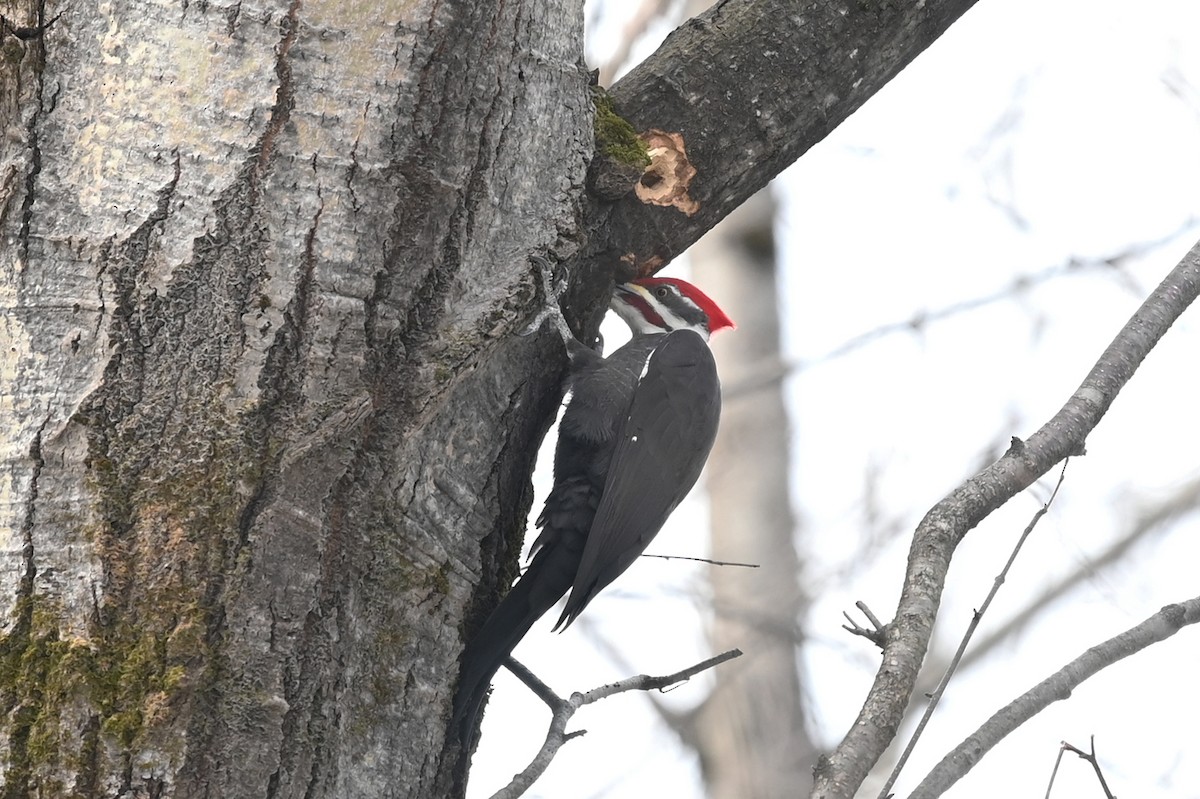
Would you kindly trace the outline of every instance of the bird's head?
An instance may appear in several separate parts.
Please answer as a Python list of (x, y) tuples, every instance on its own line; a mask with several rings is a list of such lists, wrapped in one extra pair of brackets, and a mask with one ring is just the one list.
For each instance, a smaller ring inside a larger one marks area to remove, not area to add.
[(688, 282), (675, 278), (656, 278), (648, 277), (617, 285), (609, 306), (628, 324), (635, 335), (667, 332), (682, 329), (691, 329), (707, 340), (710, 334), (722, 329), (735, 327), (734, 323), (708, 296)]

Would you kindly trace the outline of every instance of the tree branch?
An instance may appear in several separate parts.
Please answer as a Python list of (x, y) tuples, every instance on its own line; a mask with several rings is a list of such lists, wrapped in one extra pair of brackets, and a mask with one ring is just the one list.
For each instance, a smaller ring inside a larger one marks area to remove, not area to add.
[(916, 788), (909, 799), (930, 799), (941, 795), (963, 776), (999, 741), (1055, 701), (1067, 699), (1080, 684), (1103, 669), (1153, 644), (1167, 639), (1186, 626), (1200, 622), (1200, 596), (1178, 604), (1168, 605), (1138, 625), (1090, 649), (996, 713), (975, 732), (944, 757)]
[(760, 568), (760, 564), (734, 561), (725, 561), (699, 557), (655, 554), (649, 554), (643, 553), (640, 557), (661, 559), (666, 560), (684, 560), (709, 564), (713, 566), (724, 567)]
[(680, 134), (687, 160), (697, 171), (686, 191), (695, 206), (655, 205), (630, 193), (600, 214), (613, 213), (609, 220), (595, 219), (594, 229), (606, 228), (607, 242), (599, 248), (615, 253), (641, 273), (652, 272), (676, 256), (837, 126), (937, 38), (973, 4), (975, 0), (927, 0), (921, 3), (828, 3), (817, 0), (746, 0), (720, 3), (677, 28), (655, 53), (611, 87), (616, 110), (642, 132), (654, 129)]
[[(1169, 525), (1200, 509), (1200, 479), (1186, 483), (1172, 496), (1142, 510), (1122, 535), (1109, 543), (1095, 555), (1090, 556), (1074, 570), (1050, 585), (987, 635), (977, 639), (974, 647), (963, 656), (959, 669), (967, 669), (984, 660), (1002, 643), (1028, 626), (1047, 606), (1068, 594), (1086, 580), (1090, 580), (1124, 559), (1136, 545), (1147, 546), (1154, 535), (1161, 535)], [(914, 690), (918, 694), (930, 693), (934, 688), (930, 676), (940, 671), (936, 664), (927, 663), (920, 680)]]
[(1129, 320), (1061, 410), (1024, 443), (1017, 441), (998, 461), (977, 473), (931, 509), (914, 532), (902, 594), (895, 617), (890, 626), (880, 668), (857, 719), (841, 743), (816, 769), (813, 796), (851, 798), (869, 771), (896, 735), (927, 649), (952, 554), (962, 538), (982, 520), (1069, 455), (1083, 453), (1086, 436), (1097, 426), (1118, 394), (1153, 347), (1200, 292), (1200, 243), (1194, 246)]
[(560, 697), (545, 683), (526, 667), (510, 655), (504, 659), (503, 665), (533, 692), (549, 706), (550, 710), (554, 712), (564, 700)]
[(960, 667), (969, 667), (1015, 633), (1023, 629), (1038, 612), (1114, 564), (1122, 562), (1127, 553), (1155, 533), (1160, 533), (1169, 524), (1200, 508), (1200, 479), (1186, 484), (1173, 496), (1142, 512), (1126, 532), (1095, 555), (1090, 557), (1075, 570), (1052, 584), (988, 635), (979, 640), (974, 648), (964, 657)]
[(727, 402), (774, 386), (793, 375), (837, 360), (893, 335), (907, 333), (917, 335), (927, 332), (937, 323), (960, 317), (980, 309), (1016, 299), (1038, 287), (1074, 276), (1099, 273), (1115, 275), (1123, 286), (1140, 296), (1144, 291), (1134, 287), (1126, 269), (1127, 264), (1171, 243), (1200, 226), (1200, 218), (1190, 216), (1177, 228), (1159, 237), (1132, 243), (1118, 251), (1105, 255), (1091, 257), (1073, 256), (1062, 263), (1025, 274), (1018, 274), (1005, 285), (989, 293), (960, 300), (938, 308), (916, 310), (909, 319), (885, 323), (851, 337), (824, 353), (801, 360), (760, 359), (733, 381), (727, 381), (722, 388), (722, 399)]
[(866, 638), (871, 641), (882, 650), (886, 647), (887, 628), (862, 600), (856, 602), (856, 606), (871, 624), (873, 628), (865, 628), (858, 624), (847, 612), (842, 611), (848, 623), (841, 626), (852, 634)]
[(565, 732), (567, 723), (579, 708), (616, 694), (637, 690), (660, 690), (687, 680), (699, 673), (742, 655), (741, 650), (733, 649), (672, 674), (663, 676), (637, 675), (581, 693), (573, 693), (569, 700), (561, 698), (520, 663), (510, 657), (505, 660), (505, 665), (552, 708), (552, 720), (542, 747), (527, 767), (514, 777), (509, 784), (494, 794), (490, 799), (515, 799), (523, 794), (545, 770), (561, 746), (573, 738), (583, 735), (586, 731)]
[(1048, 511), (1064, 481), (1069, 458), (1064, 461), (1058, 480), (1049, 498), (1034, 515), (1023, 531), (999, 575), (994, 579), (993, 584), (983, 603), (973, 615), (959, 646), (936, 689), (932, 694), (918, 725), (880, 792), (880, 799), (887, 799), (893, 786), (946, 690), (962, 659), (966, 649), (984, 615), (997, 594), (1021, 549), (1037, 524)]
[[(1101, 770), (1095, 751), (1094, 736), (1090, 736), (1090, 753), (1084, 752), (1065, 741), (1061, 743), (1059, 755), (1053, 772), (1057, 773), (1058, 765), (1064, 752), (1070, 751), (1091, 764), (1102, 789), (1106, 799), (1116, 799), (1109, 788)], [(1054, 777), (1052, 773), (1051, 781), (1047, 791), (1047, 799), (1048, 799), (1053, 785)]]

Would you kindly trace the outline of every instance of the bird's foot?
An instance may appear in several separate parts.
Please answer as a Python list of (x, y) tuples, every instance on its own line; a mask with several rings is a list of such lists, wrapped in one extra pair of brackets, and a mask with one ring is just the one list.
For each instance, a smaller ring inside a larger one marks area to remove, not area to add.
[(561, 310), (560, 300), (569, 283), (569, 276), (564, 268), (562, 276), (555, 278), (553, 264), (542, 255), (535, 255), (530, 258), (538, 273), (543, 305), (531, 322), (517, 333), (520, 337), (528, 336), (540, 330), (548, 320), (552, 322), (569, 351), (579, 343), (570, 329)]

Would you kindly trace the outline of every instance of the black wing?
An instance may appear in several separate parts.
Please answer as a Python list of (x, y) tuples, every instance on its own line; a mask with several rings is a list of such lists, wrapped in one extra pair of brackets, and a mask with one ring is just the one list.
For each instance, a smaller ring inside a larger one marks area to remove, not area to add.
[(707, 343), (694, 331), (682, 330), (667, 334), (649, 356), (609, 466), (605, 486), (564, 611), (555, 628), (568, 626), (600, 590), (616, 578), (642, 553), (668, 517), (697, 481), (716, 436), (720, 410), (720, 386), (713, 357)]

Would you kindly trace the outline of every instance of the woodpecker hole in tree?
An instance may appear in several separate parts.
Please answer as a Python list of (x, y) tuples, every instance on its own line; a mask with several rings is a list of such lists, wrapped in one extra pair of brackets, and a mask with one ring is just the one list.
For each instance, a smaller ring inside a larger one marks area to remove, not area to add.
[(643, 203), (674, 207), (689, 216), (695, 215), (701, 205), (688, 195), (688, 188), (697, 171), (687, 158), (684, 140), (681, 134), (652, 129), (641, 134), (652, 163), (644, 171), (635, 189), (636, 194)]

